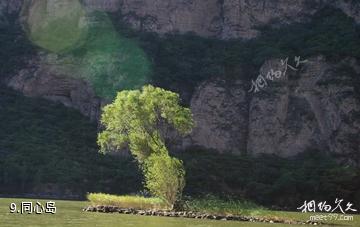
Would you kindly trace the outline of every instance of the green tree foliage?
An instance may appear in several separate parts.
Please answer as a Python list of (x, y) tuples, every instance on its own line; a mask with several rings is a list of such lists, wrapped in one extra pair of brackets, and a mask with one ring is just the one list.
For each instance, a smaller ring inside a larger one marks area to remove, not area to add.
[(181, 161), (170, 157), (164, 141), (169, 134), (169, 127), (183, 135), (190, 133), (194, 124), (190, 109), (179, 105), (180, 99), (178, 94), (148, 85), (141, 90), (123, 91), (118, 93), (116, 100), (111, 104), (105, 107), (102, 115), (101, 122), (105, 127), (105, 130), (98, 135), (98, 142), (102, 152), (114, 151), (118, 151), (128, 145), (132, 154), (138, 161), (145, 175), (145, 186), (154, 194), (164, 199), (169, 205), (173, 205), (176, 199), (181, 193), (184, 186), (184, 178), (185, 172)]
[(176, 201), (181, 198), (181, 194), (185, 186), (185, 172), (182, 161), (176, 158), (170, 156), (166, 154), (152, 154), (146, 161), (144, 167), (146, 171), (144, 172), (146, 185), (145, 185), (153, 194), (167, 202), (167, 205), (172, 208)]

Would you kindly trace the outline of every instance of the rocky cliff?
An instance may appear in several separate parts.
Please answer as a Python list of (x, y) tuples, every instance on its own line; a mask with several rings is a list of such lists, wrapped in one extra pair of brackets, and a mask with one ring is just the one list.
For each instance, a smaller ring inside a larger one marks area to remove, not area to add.
[[(359, 163), (360, 145), (358, 136), (360, 132), (360, 81), (360, 63), (354, 58), (344, 58), (339, 61), (329, 60), (322, 56), (314, 56), (296, 72), (289, 70), (286, 75), (277, 80), (269, 81), (267, 87), (256, 93), (249, 92), (251, 81), (245, 79), (225, 80), (223, 75), (209, 79), (201, 84), (196, 90), (190, 102), (197, 126), (191, 136), (182, 141), (182, 147), (199, 146), (221, 152), (243, 153), (269, 153), (284, 156), (292, 156), (310, 149), (328, 151), (343, 157), (352, 157), (351, 160)], [(339, 8), (358, 22), (360, 18), (359, 1), (305, 0), (288, 1), (284, 0), (259, 0), (255, 1), (245, 0), (210, 0), (206, 1), (184, 0), (172, 0), (168, 1), (156, 0), (124, 0), (120, 1), (83, 0), (83, 5), (87, 11), (102, 10), (121, 14), (126, 21), (135, 28), (144, 31), (153, 31), (161, 34), (178, 31), (182, 33), (193, 32), (203, 36), (213, 36), (224, 39), (233, 38), (252, 38), (258, 34), (257, 26), (268, 24), (290, 23), (298, 21), (304, 21), (324, 6), (329, 5)], [(77, 109), (82, 113), (94, 120), (99, 118), (100, 108), (105, 102), (96, 96), (94, 90), (87, 81), (79, 79), (76, 73), (78, 59), (61, 58), (56, 54), (39, 54), (28, 60), (26, 65), (6, 81), (9, 86), (29, 96), (43, 97)], [(0, 2), (0, 11), (2, 16), (20, 12), (22, 1), (18, 0)], [(258, 70), (264, 76), (273, 69), (285, 70), (278, 59), (270, 59)], [(60, 1), (54, 0), (48, 2), (54, 4)], [(238, 78), (247, 78), (240, 74)]]
[[(360, 101), (359, 97), (360, 65), (356, 59), (346, 58), (339, 62), (328, 61), (322, 56), (309, 58), (307, 63), (298, 71), (294, 72), (288, 71), (287, 75), (277, 80), (267, 81), (268, 85), (265, 89), (255, 93), (248, 92), (250, 87), (246, 87), (244, 81), (236, 81), (232, 83), (226, 83), (221, 80), (212, 80), (204, 82), (197, 90), (191, 102), (191, 106), (197, 125), (191, 137), (192, 144), (221, 151), (240, 152), (246, 151), (254, 154), (265, 153), (283, 156), (292, 156), (307, 150), (318, 150), (331, 152), (344, 157), (351, 157), (358, 162), (359, 158), (360, 144), (358, 137), (360, 133)], [(259, 71), (264, 76), (273, 69), (285, 70), (279, 59), (273, 59), (266, 62)]]
[(247, 93), (248, 87), (248, 82), (239, 80), (232, 82), (219, 78), (213, 78), (210, 80), (206, 81), (199, 86), (192, 98), (191, 103), (191, 107), (196, 124), (196, 126), (191, 136), (184, 141), (184, 146), (198, 146), (219, 151), (220, 152), (231, 152), (235, 153), (246, 152), (246, 149), (241, 149), (247, 147), (248, 127), (248, 119), (249, 107)]
[(70, 65), (65, 63), (61, 60), (57, 59), (57, 55), (50, 55), (39, 53), (39, 56), (34, 56), (28, 60), (26, 67), (18, 71), (18, 73), (7, 80), (7, 85), (12, 88), (21, 92), (25, 95), (31, 97), (41, 97), (64, 104), (65, 106), (77, 109), (86, 116), (95, 121), (99, 119), (101, 106), (103, 105), (104, 101), (95, 95), (95, 93), (93, 89), (87, 81), (72, 76), (72, 74), (77, 72), (74, 69), (81, 66), (77, 59), (72, 59)]
[[(278, 25), (304, 21), (324, 7), (329, 6), (341, 9), (345, 13), (360, 23), (360, 2), (355, 0), (200, 0), (170, 0), (166, 1), (162, 0), (82, 0), (81, 2), (86, 10), (97, 10), (115, 13), (122, 15), (122, 19), (129, 23), (134, 28), (143, 31), (149, 31), (162, 34), (176, 32), (184, 33), (189, 32), (193, 32), (199, 35), (209, 37), (215, 37), (223, 39), (238, 38), (243, 38), (247, 39), (255, 37), (259, 32), (258, 28), (265, 25), (270, 24)], [(19, 12), (23, 3), (31, 3), (32, 0), (10, 0), (0, 2), (0, 15)], [(71, 0), (64, 1), (48, 0), (49, 6), (59, 4), (65, 4)]]
[[(192, 97), (190, 105), (194, 115), (196, 126), (191, 136), (182, 141), (182, 148), (197, 146), (220, 152), (243, 153), (249, 153), (258, 154), (262, 153), (277, 154), (281, 156), (292, 156), (308, 150), (320, 150), (335, 153), (343, 157), (353, 157), (353, 161), (359, 159), (360, 144), (358, 137), (360, 133), (360, 64), (356, 59), (346, 58), (338, 62), (331, 61), (322, 56), (309, 58), (307, 63), (297, 72), (288, 69), (286, 76), (272, 81), (268, 80), (267, 87), (255, 93), (249, 91), (252, 82), (243, 79), (231, 80), (226, 80), (221, 77), (212, 78), (202, 83), (196, 90)], [(100, 108), (105, 102), (97, 97), (89, 84), (85, 81), (69, 77), (61, 64), (52, 64), (48, 60), (32, 59), (26, 67), (8, 81), (9, 86), (21, 91), (26, 95), (41, 97), (60, 102), (67, 106), (75, 108), (85, 115), (95, 120), (99, 118)], [(270, 59), (259, 70), (260, 74), (265, 75), (272, 70), (285, 70), (280, 59)], [(60, 62), (54, 58), (53, 62)]]
[(297, 0), (293, 1), (287, 0), (210, 0), (203, 1), (193, 0), (172, 0), (168, 1), (156, 0), (122, 0), (120, 8), (125, 20), (135, 28), (145, 31), (153, 31), (159, 33), (178, 32), (182, 33), (189, 32), (193, 32), (203, 36), (212, 36), (223, 39), (238, 38), (254, 38), (258, 33), (258, 27), (271, 23), (278, 24), (286, 24), (295, 22), (306, 21), (312, 15), (325, 6), (331, 6), (342, 9), (346, 14), (360, 22), (360, 15), (359, 11), (360, 5), (359, 1), (350, 1), (316, 0), (312, 1), (306, 0)]

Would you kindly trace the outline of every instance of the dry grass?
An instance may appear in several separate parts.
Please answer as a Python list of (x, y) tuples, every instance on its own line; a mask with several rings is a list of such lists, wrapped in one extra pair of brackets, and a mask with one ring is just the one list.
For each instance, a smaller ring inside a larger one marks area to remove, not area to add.
[(146, 210), (149, 209), (157, 209), (155, 210), (163, 209), (167, 209), (166, 204), (165, 202), (158, 198), (147, 198), (139, 196), (121, 196), (99, 193), (91, 193), (87, 195), (87, 198), (91, 203), (93, 205), (115, 206), (123, 208), (130, 208)]

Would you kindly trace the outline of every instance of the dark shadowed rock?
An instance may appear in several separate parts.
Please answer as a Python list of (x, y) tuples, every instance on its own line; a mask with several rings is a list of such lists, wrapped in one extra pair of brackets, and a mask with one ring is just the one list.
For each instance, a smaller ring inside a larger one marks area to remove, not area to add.
[[(253, 153), (263, 153), (278, 154), (282, 156), (292, 156), (310, 149), (326, 151), (349, 157), (355, 155), (359, 156), (360, 144), (356, 138), (360, 131), (360, 121), (359, 117), (360, 109), (359, 91), (355, 84), (359, 82), (359, 64), (355, 59), (347, 58), (339, 62), (326, 61), (324, 57), (320, 56), (312, 58), (297, 72), (288, 71), (288, 75), (277, 82), (269, 84), (268, 88), (254, 95), (250, 102), (249, 115), (249, 137), (247, 151)], [(260, 70), (263, 75), (271, 69), (282, 68), (279, 64), (280, 60), (269, 60)]]
[(193, 96), (191, 102), (191, 108), (196, 125), (189, 139), (184, 142), (194, 146), (201, 146), (207, 149), (213, 149), (222, 152), (232, 152), (239, 153), (242, 148), (246, 147), (247, 133), (247, 125), (248, 105), (246, 97), (247, 84), (243, 81), (228, 82), (224, 79), (214, 78), (200, 85)]
[[(226, 151), (237, 152), (246, 151), (253, 154), (267, 153), (288, 157), (309, 150), (317, 150), (335, 153), (352, 162), (359, 162), (360, 144), (358, 138), (360, 131), (360, 101), (359, 97), (360, 64), (354, 58), (346, 58), (338, 62), (330, 61), (321, 56), (311, 58), (297, 71), (288, 70), (285, 76), (268, 82), (268, 87), (256, 93), (248, 93), (250, 82), (240, 81), (231, 84), (219, 79), (212, 79), (199, 86), (191, 101), (191, 105), (196, 125), (190, 139), (184, 140), (184, 147), (194, 145), (222, 152)], [(260, 69), (260, 73), (265, 76), (271, 69), (284, 71), (284, 66), (280, 64), (280, 59), (274, 59), (266, 62)]]
[[(205, 1), (191, 0), (135, 0), (81, 0), (85, 10), (90, 11), (98, 10), (108, 12), (121, 12), (122, 20), (124, 20), (134, 28), (138, 30), (155, 32), (161, 34), (178, 32), (182, 33), (193, 32), (201, 36), (210, 37), (215, 37), (223, 39), (236, 38), (242, 38), (249, 39), (257, 36), (259, 32), (258, 27), (269, 24), (288, 24), (296, 22), (303, 22), (323, 8), (329, 6), (340, 9), (349, 16), (360, 22), (360, 1), (336, 0), (338, 1), (330, 0), (260, 0), (209, 0)], [(19, 13), (23, 4), (23, 0), (0, 1), (0, 23), (5, 15)], [(66, 1), (54, 0), (51, 1), (47, 0), (48, 7), (66, 4)]]
[[(16, 90), (21, 91), (24, 95), (32, 97), (41, 97), (64, 104), (65, 106), (74, 108), (80, 111), (84, 115), (93, 120), (99, 119), (101, 106), (104, 105), (104, 101), (97, 97), (93, 89), (88, 82), (75, 77), (79, 75), (72, 75), (72, 72), (76, 74), (76, 70), (69, 70), (69, 64), (64, 64), (58, 61), (56, 55), (40, 55), (30, 60), (29, 61), (27, 67), (21, 70), (15, 75), (8, 80), (8, 86)], [(73, 59), (71, 68), (76, 68), (77, 63), (77, 59)]]

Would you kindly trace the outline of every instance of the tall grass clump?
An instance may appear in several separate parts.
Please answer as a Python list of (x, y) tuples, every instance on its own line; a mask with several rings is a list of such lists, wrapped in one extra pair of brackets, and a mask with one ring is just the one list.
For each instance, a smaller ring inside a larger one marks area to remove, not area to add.
[(228, 199), (221, 199), (215, 196), (209, 195), (203, 198), (194, 198), (186, 202), (189, 209), (193, 211), (204, 212), (213, 214), (232, 215), (255, 215), (261, 213), (267, 209), (254, 203), (249, 201), (244, 200)]
[(166, 203), (162, 200), (161, 199), (152, 197), (153, 198), (147, 198), (140, 196), (132, 196), (128, 195), (124, 196), (113, 195), (101, 193), (90, 193), (87, 195), (87, 199), (92, 203), (90, 204), (94, 205), (115, 206), (123, 208), (129, 208), (145, 210), (150, 209), (157, 209), (155, 210), (163, 209), (167, 209)]

